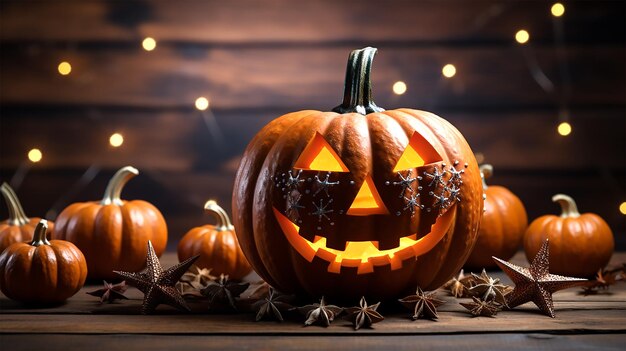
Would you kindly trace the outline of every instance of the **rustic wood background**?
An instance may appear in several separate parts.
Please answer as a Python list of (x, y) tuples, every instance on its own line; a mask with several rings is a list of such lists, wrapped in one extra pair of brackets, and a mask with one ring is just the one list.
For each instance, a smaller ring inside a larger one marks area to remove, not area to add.
[[(109, 176), (119, 167), (131, 164), (143, 173), (129, 184), (124, 197), (148, 199), (161, 209), (169, 223), (171, 248), (188, 228), (207, 221), (200, 208), (208, 198), (216, 198), (228, 209), (234, 176), (241, 153), (254, 134), (271, 119), (297, 109), (330, 109), (340, 101), (347, 55), (353, 49), (370, 45), (379, 48), (373, 72), (375, 101), (385, 108), (410, 107), (430, 110), (452, 121), (464, 134), (475, 152), (496, 168), (492, 183), (508, 186), (523, 199), (531, 218), (559, 211), (549, 198), (559, 191), (577, 198), (581, 211), (598, 213), (609, 222), (622, 249), (626, 248), (626, 221), (617, 208), (626, 198), (626, 10), (624, 1), (565, 1), (566, 16), (555, 20), (549, 13), (551, 1), (291, 1), (287, 0), (175, 1), (1, 1), (0, 8), (0, 179), (20, 183), (17, 191), (28, 214), (53, 218), (69, 202), (99, 199)], [(546, 92), (533, 78), (530, 69), (535, 64), (553, 82), (554, 90)], [(560, 112), (567, 110), (574, 132), (566, 138), (556, 133)], [(41, 163), (28, 165), (25, 154), (35, 146), (45, 153)], [(512, 39), (520, 27), (531, 32), (531, 43), (522, 47)], [(108, 136), (116, 130), (125, 136), (125, 144), (117, 150), (108, 145)], [(211, 111), (203, 113), (194, 109), (194, 100), (201, 95), (210, 99)], [(442, 79), (441, 67), (448, 62), (457, 66), (457, 75), (451, 80)], [(390, 88), (397, 79), (407, 82), (408, 93), (396, 97)], [(149, 35), (159, 43), (153, 52), (143, 51), (140, 42)], [(70, 76), (58, 75), (57, 64), (65, 59), (73, 64)], [(218, 126), (218, 135), (207, 129), (207, 121)], [(562, 29), (563, 45), (555, 38)], [(0, 214), (6, 217), (6, 208), (1, 204)]]

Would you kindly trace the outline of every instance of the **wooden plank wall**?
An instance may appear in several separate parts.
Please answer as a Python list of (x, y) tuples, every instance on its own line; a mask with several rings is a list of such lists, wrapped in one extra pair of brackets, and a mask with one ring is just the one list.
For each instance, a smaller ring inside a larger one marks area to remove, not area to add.
[[(450, 120), (464, 133), (474, 150), (497, 169), (492, 182), (508, 186), (524, 200), (531, 218), (558, 211), (549, 199), (554, 193), (563, 192), (578, 198), (580, 210), (600, 213), (610, 224), (624, 249), (625, 218), (617, 209), (626, 198), (626, 7), (622, 1), (565, 1), (566, 15), (557, 21), (550, 17), (548, 1), (291, 1), (287, 0), (177, 1), (22, 1), (1, 1), (0, 12), (0, 177), (8, 182), (22, 166), (29, 148), (40, 147), (45, 159), (29, 169), (18, 191), (29, 213), (51, 217), (68, 202), (97, 198), (114, 170), (129, 163), (138, 167), (144, 175), (128, 185), (127, 198), (146, 198), (161, 208), (169, 221), (174, 244), (186, 228), (204, 222), (199, 206), (209, 197), (216, 197), (229, 208), (233, 177), (239, 157), (247, 143), (262, 126), (279, 115), (298, 109), (330, 109), (340, 101), (346, 60), (349, 50), (369, 45), (380, 48), (374, 64), (374, 93), (378, 104), (386, 108), (411, 107), (430, 110)], [(555, 134), (561, 110), (566, 109), (575, 131), (567, 138)], [(539, 67), (553, 84), (553, 90), (544, 91), (529, 72), (531, 65)], [(212, 112), (204, 115), (192, 107), (198, 95), (210, 98)], [(530, 45), (520, 46), (513, 41), (514, 33), (522, 27), (531, 33)], [(117, 130), (126, 137), (120, 150), (107, 146), (108, 136)], [(445, 63), (454, 63), (458, 72), (452, 80), (443, 79), (440, 70)], [(85, 187), (76, 182), (90, 165), (99, 170)], [(141, 49), (141, 40), (148, 35), (157, 39), (157, 49), (149, 53)], [(390, 88), (397, 79), (407, 82), (408, 93), (396, 97)], [(64, 59), (73, 65), (69, 76), (58, 75), (56, 65)], [(217, 136), (208, 131), (205, 118), (213, 118), (220, 130)], [(562, 29), (564, 41), (562, 47), (556, 34)]]

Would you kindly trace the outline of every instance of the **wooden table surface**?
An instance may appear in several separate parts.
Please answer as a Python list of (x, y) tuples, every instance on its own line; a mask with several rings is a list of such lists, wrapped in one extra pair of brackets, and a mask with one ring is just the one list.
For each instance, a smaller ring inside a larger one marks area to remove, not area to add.
[[(205, 302), (191, 303), (192, 313), (182, 314), (168, 306), (160, 305), (155, 315), (139, 315), (142, 296), (138, 290), (130, 288), (126, 294), (131, 300), (101, 305), (98, 299), (85, 293), (99, 287), (89, 284), (62, 306), (42, 308), (32, 308), (15, 303), (0, 294), (0, 350), (110, 350), (119, 348), (160, 350), (165, 349), (192, 350), (221, 349), (290, 349), (305, 350), (348, 349), (396, 350), (434, 348), (465, 350), (484, 349), (553, 349), (576, 350), (623, 349), (626, 339), (626, 283), (621, 282), (598, 294), (583, 296), (577, 287), (554, 294), (556, 318), (552, 319), (541, 314), (533, 304), (525, 304), (511, 311), (500, 312), (495, 318), (481, 317), (473, 318), (459, 305), (458, 301), (444, 292), (439, 293), (447, 302), (441, 307), (439, 320), (435, 322), (426, 320), (411, 321), (406, 313), (385, 314), (385, 320), (371, 329), (353, 331), (347, 321), (337, 320), (328, 328), (315, 326), (303, 327), (301, 320), (293, 319), (280, 323), (270, 321), (254, 322), (253, 314), (209, 314)], [(166, 268), (176, 262), (174, 253), (166, 253), (161, 260)], [(615, 253), (611, 264), (626, 262), (626, 253)], [(527, 266), (523, 253), (518, 253), (511, 261)], [(491, 273), (509, 282), (501, 271)]]

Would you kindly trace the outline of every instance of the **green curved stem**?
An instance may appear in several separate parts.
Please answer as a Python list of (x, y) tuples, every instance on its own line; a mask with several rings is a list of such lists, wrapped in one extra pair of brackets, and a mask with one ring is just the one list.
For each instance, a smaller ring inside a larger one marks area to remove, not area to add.
[(119, 205), (123, 205), (121, 198), (120, 198), (122, 190), (127, 182), (134, 177), (140, 173), (136, 168), (130, 166), (126, 166), (117, 171), (113, 177), (110, 180), (106, 188), (101, 204), (106, 205), (112, 204)]
[(43, 219), (37, 224), (37, 225), (34, 232), (32, 241), (30, 244), (31, 246), (50, 245), (50, 242), (47, 240), (46, 235), (48, 229), (48, 225), (47, 220)]
[(557, 203), (561, 206), (562, 212), (560, 218), (576, 218), (580, 216), (577, 206), (573, 198), (567, 195), (561, 194), (557, 194), (552, 197), (552, 201)]
[(5, 200), (9, 213), (9, 217), (8, 221), (9, 225), (14, 225), (21, 226), (29, 223), (30, 219), (26, 216), (22, 206), (16, 194), (12, 188), (5, 182), (0, 187), (0, 191)]
[(217, 202), (213, 200), (208, 200), (204, 207), (205, 211), (215, 217), (217, 221), (216, 228), (217, 231), (222, 231), (233, 230), (234, 228), (225, 210), (217, 204)]
[(375, 112), (381, 112), (385, 110), (377, 106), (373, 101), (371, 89), (371, 70), (374, 57), (377, 51), (377, 48), (367, 47), (362, 49), (351, 51), (347, 64), (345, 81), (344, 86), (344, 95), (342, 104), (333, 109), (334, 112), (343, 113), (355, 112), (364, 115)]
[(493, 166), (489, 164), (484, 164), (479, 167), (481, 173), (482, 179), (483, 190), (487, 190), (488, 186), (486, 182), (486, 178), (490, 178), (493, 174)]

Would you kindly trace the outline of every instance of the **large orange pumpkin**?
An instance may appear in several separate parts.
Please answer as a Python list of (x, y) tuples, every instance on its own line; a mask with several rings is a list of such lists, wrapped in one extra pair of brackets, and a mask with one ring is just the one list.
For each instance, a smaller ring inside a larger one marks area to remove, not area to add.
[[(6, 203), (9, 214), (9, 218), (7, 220), (0, 222), (0, 252), (1, 252), (13, 243), (28, 241), (32, 239), (35, 228), (41, 219), (42, 218), (28, 218), (25, 213), (17, 196), (11, 187), (7, 183), (3, 183), (0, 187), (0, 191)], [(54, 222), (47, 222), (51, 232), (53, 230)]]
[(278, 290), (344, 299), (356, 299), (363, 295), (373, 298), (393, 298), (415, 290), (416, 284), (427, 290), (439, 287), (461, 268), (474, 244), (483, 207), (480, 173), (472, 151), (459, 131), (443, 119), (429, 112), (407, 109), (385, 111), (374, 103), (371, 97), (370, 71), (376, 48), (353, 50), (348, 61), (344, 101), (331, 112), (305, 110), (281, 116), (262, 129), (247, 147), (236, 176), (233, 198), (233, 218), (240, 244), (251, 265), (264, 279)]
[(117, 172), (109, 182), (102, 200), (98, 201), (71, 204), (60, 213), (57, 219), (56, 228), (52, 235), (54, 239), (68, 240), (76, 244), (84, 254), (87, 260), (90, 279), (112, 279), (116, 277), (112, 270), (129, 271), (139, 271), (145, 267), (147, 253), (148, 241), (152, 242), (155, 251), (159, 257), (165, 251), (167, 240), (167, 228), (165, 220), (159, 210), (151, 204), (141, 200), (126, 201), (119, 198), (126, 182), (138, 174), (137, 168), (129, 167), (124, 167)]
[(47, 220), (41, 220), (35, 230), (32, 242), (28, 243), (14, 243), (0, 254), (0, 288), (7, 297), (22, 302), (43, 304), (61, 302), (72, 296), (82, 288), (87, 276), (87, 267), (85, 259), (80, 250), (70, 242), (58, 240), (46, 240)]
[(178, 244), (178, 258), (181, 262), (196, 255), (200, 256), (194, 264), (202, 268), (210, 268), (212, 273), (219, 276), (221, 274), (229, 275), (231, 279), (241, 279), (251, 272), (251, 268), (240, 248), (235, 232), (227, 213), (213, 200), (208, 200), (204, 207), (205, 211), (215, 217), (217, 221), (216, 225), (206, 225), (194, 228), (185, 234)]
[(507, 260), (513, 256), (521, 246), (528, 221), (525, 209), (520, 199), (507, 188), (500, 186), (487, 186), (485, 179), (490, 177), (493, 173), (493, 166), (486, 164), (479, 167), (483, 176), (483, 189), (486, 195), (485, 208), (479, 230), (478, 239), (470, 256), (465, 265), (468, 269), (477, 270), (484, 268), (497, 268), (492, 256)]
[(593, 277), (598, 271), (607, 265), (612, 255), (614, 247), (613, 233), (607, 223), (598, 215), (591, 213), (580, 214), (574, 200), (569, 196), (562, 194), (553, 195), (552, 201), (560, 204), (562, 212), (560, 216), (550, 215), (544, 215), (534, 220), (527, 229), (524, 238), (524, 249), (529, 263), (537, 253), (545, 240), (549, 238), (550, 254), (550, 271), (556, 274), (579, 277)]

